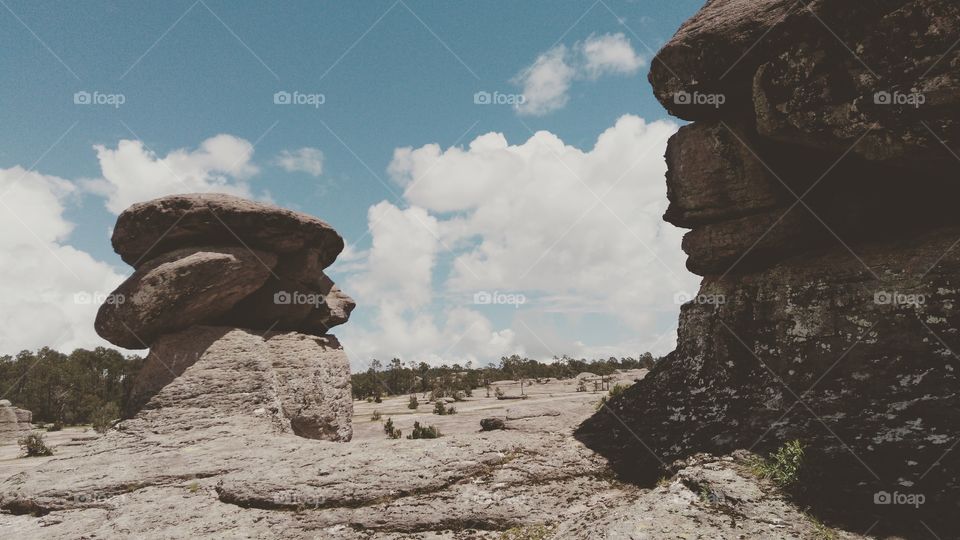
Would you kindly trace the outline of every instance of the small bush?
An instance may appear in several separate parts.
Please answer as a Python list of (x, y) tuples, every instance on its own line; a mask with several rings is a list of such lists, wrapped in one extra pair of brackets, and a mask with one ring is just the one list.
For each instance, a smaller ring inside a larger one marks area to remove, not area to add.
[(382, 413), (378, 410), (374, 410), (371, 417), (371, 421), (379, 421), (382, 417)]
[(499, 386), (495, 388), (495, 395), (497, 399), (502, 399), (505, 395), (505, 394), (502, 389)]
[(95, 410), (91, 416), (91, 421), (93, 429), (98, 433), (102, 434), (107, 432), (113, 425), (114, 421), (119, 418), (120, 414), (119, 409), (115, 403), (109, 402)]
[(416, 410), (419, 406), (419, 402), (416, 396), (412, 394), (409, 398), (408, 408), (414, 410)]
[(34, 457), (49, 456), (53, 455), (53, 451), (47, 446), (42, 435), (38, 433), (31, 433), (17, 440), (23, 452), (23, 457)]
[(436, 402), (434, 407), (433, 414), (442, 415), (440, 416), (456, 414), (456, 409), (450, 405), (449, 407), (441, 400)]
[(47, 426), (46, 430), (49, 432), (54, 432), (61, 431), (63, 428), (63, 424), (59, 422), (55, 422)]
[(406, 437), (409, 439), (433, 439), (441, 437), (442, 435), (439, 430), (434, 426), (422, 427), (418, 422), (414, 422), (412, 433)]
[(578, 384), (576, 391), (579, 392), (586, 392), (587, 390), (586, 386), (584, 381), (580, 380)]
[(609, 391), (609, 397), (613, 398), (623, 394), (630, 386), (617, 383)]
[(382, 403), (382, 399), (380, 395), (378, 394), (377, 394), (374, 399), (374, 403)]
[(384, 431), (389, 438), (393, 439), (397, 439), (401, 438), (402, 434), (400, 430), (396, 429), (393, 423), (392, 418), (388, 418), (384, 425)]
[(789, 488), (794, 486), (798, 483), (804, 460), (804, 447), (799, 440), (793, 440), (786, 443), (766, 459), (759, 458), (751, 464), (752, 471), (759, 476), (770, 480), (781, 488)]

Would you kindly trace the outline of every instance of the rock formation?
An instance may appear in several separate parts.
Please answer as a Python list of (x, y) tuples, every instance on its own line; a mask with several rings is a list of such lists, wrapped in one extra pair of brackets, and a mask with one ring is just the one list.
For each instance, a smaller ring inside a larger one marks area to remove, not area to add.
[[(692, 121), (669, 141), (667, 182), (670, 205), (664, 219), (691, 230), (682, 240), (690, 270), (704, 277), (698, 299), (682, 307), (677, 348), (652, 373), (579, 428), (577, 437), (610, 458), (621, 472), (643, 481), (653, 480), (668, 463), (700, 451), (724, 453), (740, 447), (767, 452), (795, 438), (807, 445), (802, 498), (828, 517), (866, 528), (934, 531), (943, 538), (958, 535), (956, 494), (960, 488), (960, 452), (955, 452), (960, 422), (960, 249), (960, 214), (956, 210), (960, 147), (960, 5), (948, 0), (764, 0), (712, 0), (667, 43), (652, 63), (650, 79), (659, 100), (673, 114)], [(886, 494), (923, 495), (921, 505), (899, 504)]]
[(329, 225), (313, 217), (227, 195), (199, 194), (170, 196), (134, 205), (119, 216), (112, 240), (115, 249), (136, 271), (108, 297), (97, 315), (96, 328), (101, 337), (125, 348), (152, 348), (133, 385), (125, 415), (153, 424), (155, 429), (194, 420), (217, 421), (232, 429), (249, 430), (252, 422), (305, 437), (341, 441), (350, 439), (352, 407), (348, 360), (337, 340), (326, 331), (346, 321), (355, 304), (322, 272), (343, 249), (343, 240)]
[(10, 401), (4, 399), (0, 399), (0, 444), (16, 444), (19, 437), (28, 434), (32, 428), (32, 413), (27, 410), (18, 408), (13, 406)]

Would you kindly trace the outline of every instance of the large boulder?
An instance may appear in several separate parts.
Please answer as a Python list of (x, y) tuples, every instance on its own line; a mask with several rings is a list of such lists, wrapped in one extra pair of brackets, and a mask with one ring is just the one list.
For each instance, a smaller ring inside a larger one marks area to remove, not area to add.
[(220, 193), (199, 193), (164, 197), (133, 205), (118, 216), (112, 239), (113, 247), (123, 260), (135, 267), (152, 258), (175, 249), (192, 246), (217, 245), (240, 246), (283, 254), (312, 250), (316, 251), (320, 268), (329, 266), (344, 247), (342, 238), (329, 224), (315, 217), (270, 205)]
[(143, 263), (131, 277), (118, 287), (101, 307), (96, 318), (95, 327), (99, 335), (114, 344), (129, 349), (147, 348), (162, 335), (215, 320), (227, 313), (233, 306), (258, 289), (269, 277), (276, 262), (276, 256), (268, 252), (251, 250), (244, 247), (209, 247), (183, 248), (169, 252)]
[(32, 415), (30, 411), (14, 407), (9, 400), (4, 399), (0, 401), (0, 445), (9, 444), (16, 444), (19, 437), (29, 433), (32, 428)]
[[(654, 482), (670, 462), (700, 452), (724, 453), (741, 447), (768, 453), (797, 438), (806, 446), (802, 480), (792, 493), (821, 516), (864, 530), (948, 537), (960, 535), (955, 493), (960, 489), (960, 458), (954, 450), (960, 407), (957, 352), (960, 348), (960, 257), (957, 253), (960, 161), (951, 147), (959, 137), (960, 5), (948, 0), (809, 0), (712, 0), (658, 53), (649, 75), (658, 99), (674, 114), (698, 121), (681, 129), (668, 143), (668, 221), (692, 229), (683, 239), (688, 268), (704, 277), (697, 299), (682, 307), (676, 349), (648, 375), (578, 428), (576, 436), (608, 457), (620, 473), (643, 482)], [(923, 498), (922, 505), (886, 504), (889, 494)], [(723, 95), (722, 105), (686, 98), (686, 94)]]
[(150, 353), (132, 385), (125, 415), (148, 423), (152, 430), (164, 431), (197, 421), (207, 424), (215, 422), (227, 431), (284, 432), (314, 439), (348, 441), (352, 434), (352, 404), (348, 359), (336, 339), (331, 336), (313, 336), (296, 333), (270, 332), (263, 334), (247, 330), (224, 327), (195, 326), (181, 332), (164, 335), (152, 345)]

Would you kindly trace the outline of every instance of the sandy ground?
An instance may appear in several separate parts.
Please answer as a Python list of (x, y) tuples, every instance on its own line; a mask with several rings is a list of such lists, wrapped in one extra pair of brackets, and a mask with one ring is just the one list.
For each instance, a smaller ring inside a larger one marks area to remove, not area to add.
[[(408, 409), (409, 395), (395, 396), (383, 399), (382, 403), (369, 403), (365, 401), (355, 401), (353, 421), (354, 430), (353, 441), (359, 441), (384, 438), (383, 425), (387, 418), (391, 418), (396, 428), (409, 435), (415, 420), (424, 426), (429, 425), (437, 426), (443, 434), (459, 434), (480, 431), (480, 419), (491, 417), (505, 417), (509, 408), (515, 411), (540, 411), (581, 409), (585, 403), (595, 404), (607, 391), (592, 392), (593, 384), (587, 384), (588, 392), (576, 392), (578, 384), (574, 379), (561, 380), (551, 379), (540, 384), (532, 380), (524, 384), (523, 392), (527, 399), (496, 399), (493, 390), (494, 386), (499, 386), (507, 397), (521, 396), (520, 383), (513, 381), (500, 381), (491, 387), (491, 397), (486, 397), (486, 390), (482, 388), (473, 390), (473, 397), (447, 405), (456, 408), (457, 414), (445, 416), (433, 414), (434, 403), (426, 401), (430, 394), (415, 393), (420, 403), (417, 410)], [(611, 383), (631, 384), (645, 374), (647, 370), (630, 370), (617, 373)], [(379, 421), (371, 420), (375, 411), (379, 411), (382, 417)]]

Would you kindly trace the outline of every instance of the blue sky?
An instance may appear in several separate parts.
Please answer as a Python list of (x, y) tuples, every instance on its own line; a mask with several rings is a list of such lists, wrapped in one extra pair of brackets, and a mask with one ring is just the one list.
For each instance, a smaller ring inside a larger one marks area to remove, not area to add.
[[(0, 163), (8, 193), (7, 216), (8, 271), (4, 312), (36, 315), (48, 324), (9, 321), (0, 335), (0, 354), (47, 344), (61, 348), (96, 345), (89, 308), (60, 307), (78, 292), (106, 287), (130, 271), (111, 251), (107, 235), (119, 209), (149, 194), (183, 191), (182, 185), (165, 185), (163, 168), (194, 176), (190, 187), (218, 185), (319, 216), (334, 225), (351, 247), (330, 273), (361, 304), (350, 323), (338, 331), (357, 366), (371, 356), (402, 355), (407, 359), (488, 361), (512, 351), (543, 357), (552, 354), (638, 354), (645, 341), (658, 353), (671, 348), (673, 336), (652, 342), (674, 326), (678, 306), (669, 299), (697, 284), (682, 268), (678, 232), (631, 221), (631, 206), (596, 205), (609, 216), (583, 219), (563, 196), (583, 196), (564, 188), (563, 170), (599, 192), (606, 174), (643, 189), (623, 193), (653, 214), (662, 201), (662, 141), (669, 132), (664, 110), (654, 99), (645, 77), (653, 54), (702, 1), (616, 1), (443, 2), (439, 1), (285, 2), (168, 1), (164, 2), (50, 2), (4, 0), (0, 13), (2, 57)], [(615, 283), (587, 285), (593, 275), (610, 278), (608, 252), (593, 254), (607, 266), (592, 271), (589, 260), (577, 261), (572, 236), (589, 247), (611, 241), (612, 256), (631, 257), (630, 237), (656, 255), (634, 276), (664, 295), (632, 308), (630, 286), (618, 297)], [(603, 171), (612, 160), (593, 150), (599, 136), (610, 129), (610, 152), (651, 151), (651, 160)], [(519, 247), (509, 231), (525, 237), (533, 265), (544, 264), (552, 268), (518, 272), (495, 258)], [(470, 305), (473, 293), (489, 290), (524, 296), (522, 306)], [(274, 104), (277, 91), (324, 95), (320, 106)], [(526, 105), (475, 104), (475, 93), (526, 94)], [(120, 106), (74, 103), (75, 92), (121, 97)], [(494, 146), (469, 152), (471, 141), (490, 133), (503, 134), (506, 147)], [(431, 234), (409, 246), (399, 232), (413, 220)], [(490, 214), (519, 225), (501, 230), (484, 222)], [(627, 228), (627, 236), (604, 234), (611, 219)], [(497, 181), (513, 191), (506, 200), (489, 192)], [(30, 269), (29, 262), (66, 266), (62, 271)], [(552, 224), (535, 234), (523, 226), (532, 221)], [(468, 149), (465, 156), (446, 153), (453, 146)], [(119, 152), (120, 140), (140, 141)], [(407, 261), (406, 250), (423, 258)], [(669, 285), (655, 285), (668, 273)]]

